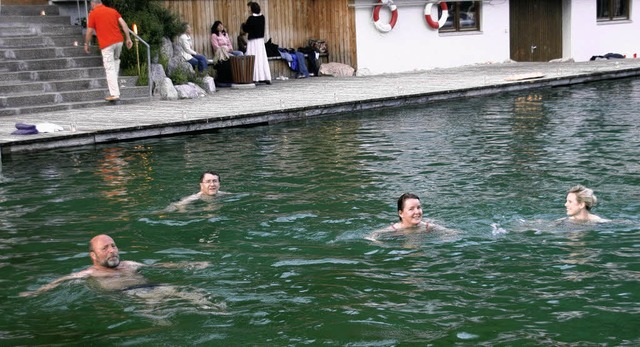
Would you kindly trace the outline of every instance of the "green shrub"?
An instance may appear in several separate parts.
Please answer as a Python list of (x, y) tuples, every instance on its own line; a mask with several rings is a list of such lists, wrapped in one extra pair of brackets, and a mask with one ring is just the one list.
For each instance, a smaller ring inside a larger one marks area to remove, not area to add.
[(122, 70), (122, 74), (126, 76), (138, 76), (138, 79), (136, 83), (137, 86), (144, 86), (148, 85), (149, 77), (148, 65), (145, 62), (144, 65), (141, 61), (139, 75), (138, 72), (138, 67), (135, 65)]
[(168, 77), (171, 79), (174, 85), (185, 84), (191, 80), (189, 79), (192, 79), (190, 72), (183, 69), (175, 68), (172, 72)]
[[(151, 57), (157, 55), (160, 49), (163, 37), (167, 37), (171, 38), (180, 33), (181, 23), (179, 16), (155, 2), (150, 0), (102, 0), (106, 6), (114, 7), (122, 16), (130, 27), (135, 23), (138, 28), (138, 35), (151, 46)], [(134, 46), (131, 50), (123, 49), (121, 56), (121, 68), (125, 71), (130, 71), (129, 68), (133, 66), (137, 74), (137, 63), (135, 41), (133, 37), (134, 42)], [(147, 64), (147, 47), (143, 44), (139, 42), (138, 48), (141, 64)]]

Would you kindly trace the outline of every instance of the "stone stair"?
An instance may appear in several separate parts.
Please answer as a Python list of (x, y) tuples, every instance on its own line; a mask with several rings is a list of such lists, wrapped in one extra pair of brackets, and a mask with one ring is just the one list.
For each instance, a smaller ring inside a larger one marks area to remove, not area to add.
[[(0, 116), (6, 116), (64, 110), (79, 108), (112, 105), (103, 98), (109, 95), (101, 55), (95, 46), (95, 53), (87, 55), (84, 51), (82, 27), (70, 24), (70, 17), (59, 15), (58, 7), (54, 5), (3, 5), (0, 12)], [(134, 86), (138, 77), (119, 77), (121, 93), (120, 104), (136, 103), (150, 100), (148, 86)], [(40, 15), (43, 10), (46, 15)]]

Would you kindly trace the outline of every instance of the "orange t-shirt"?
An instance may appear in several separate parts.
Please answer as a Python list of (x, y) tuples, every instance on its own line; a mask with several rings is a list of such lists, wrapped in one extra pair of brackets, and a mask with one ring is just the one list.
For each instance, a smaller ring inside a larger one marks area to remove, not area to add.
[(89, 14), (88, 23), (88, 28), (94, 29), (98, 38), (99, 48), (102, 49), (118, 42), (123, 42), (123, 37), (118, 19), (122, 17), (115, 9), (107, 7), (101, 4), (95, 6)]

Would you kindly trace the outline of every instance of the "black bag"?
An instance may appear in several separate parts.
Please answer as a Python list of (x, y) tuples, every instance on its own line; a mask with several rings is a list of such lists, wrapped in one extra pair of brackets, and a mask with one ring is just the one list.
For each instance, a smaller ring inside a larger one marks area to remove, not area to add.
[(270, 38), (265, 44), (266, 53), (268, 57), (279, 57), (281, 56), (279, 50), (278, 51), (279, 46), (276, 44), (272, 43), (272, 41)]
[(318, 39), (309, 39), (308, 42), (308, 46), (315, 50), (316, 52), (321, 53), (328, 53), (328, 49), (327, 46), (326, 41)]

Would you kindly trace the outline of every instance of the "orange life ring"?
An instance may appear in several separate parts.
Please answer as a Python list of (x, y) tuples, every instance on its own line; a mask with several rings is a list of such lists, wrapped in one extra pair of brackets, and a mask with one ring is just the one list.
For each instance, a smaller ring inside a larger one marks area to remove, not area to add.
[[(392, 30), (395, 25), (397, 21), (398, 14), (397, 7), (393, 2), (393, 0), (377, 0), (382, 5), (377, 5), (374, 7), (373, 14), (374, 24), (377, 29), (382, 32), (388, 32)], [(391, 11), (392, 16), (389, 23), (380, 23), (380, 19), (379, 14), (381, 9), (383, 5), (388, 6)]]
[(435, 3), (426, 3), (424, 14), (428, 25), (434, 29), (438, 29), (442, 27), (446, 22), (449, 16), (448, 12), (448, 8), (446, 2), (438, 2), (442, 11), (442, 15), (438, 21), (434, 21), (431, 17), (431, 13), (432, 7)]

